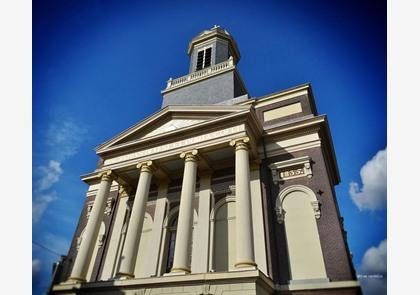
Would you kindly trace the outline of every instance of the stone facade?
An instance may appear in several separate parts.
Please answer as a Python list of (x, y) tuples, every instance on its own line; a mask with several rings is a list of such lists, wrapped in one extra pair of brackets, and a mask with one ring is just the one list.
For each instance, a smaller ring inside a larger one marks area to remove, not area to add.
[[(233, 39), (224, 29), (216, 27), (202, 33), (191, 41), (189, 51), (192, 65), (188, 77), (168, 82), (161, 110), (97, 147), (96, 152), (100, 159), (98, 167), (91, 173), (82, 176), (82, 180), (89, 184), (86, 200), (68, 255), (58, 265), (50, 294), (360, 294), (334, 189), (340, 181), (334, 150), (326, 116), (318, 115), (310, 85), (306, 84), (258, 98), (249, 98), (245, 87), (235, 90), (242, 82), (234, 79), (237, 72), (234, 66), (241, 56)], [(210, 69), (195, 76), (194, 65), (198, 49), (211, 45), (213, 49)]]

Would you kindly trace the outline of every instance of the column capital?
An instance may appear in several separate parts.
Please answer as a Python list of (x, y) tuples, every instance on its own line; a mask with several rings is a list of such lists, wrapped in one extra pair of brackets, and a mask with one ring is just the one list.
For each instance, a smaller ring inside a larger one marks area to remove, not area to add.
[(185, 162), (190, 161), (197, 162), (198, 160), (198, 156), (197, 158), (198, 152), (197, 148), (192, 150), (183, 152), (180, 154), (180, 158), (186, 159), (185, 160)]
[(106, 170), (108, 171), (100, 172), (98, 175), (98, 176), (101, 180), (102, 181), (111, 181), (116, 179), (117, 177), (115, 173), (111, 170)]
[(141, 162), (136, 165), (136, 168), (140, 169), (140, 172), (146, 172), (153, 173), (156, 168), (153, 162), (151, 161), (144, 161), (146, 162)]
[(129, 196), (131, 193), (132, 192), (131, 189), (127, 188), (123, 186), (121, 186), (119, 190), (119, 193), (121, 198), (128, 197), (129, 197)]
[(250, 140), (249, 137), (241, 137), (243, 138), (233, 139), (231, 140), (229, 144), (230, 146), (235, 147), (236, 150), (244, 149), (247, 150), (249, 149), (249, 144), (248, 144)]

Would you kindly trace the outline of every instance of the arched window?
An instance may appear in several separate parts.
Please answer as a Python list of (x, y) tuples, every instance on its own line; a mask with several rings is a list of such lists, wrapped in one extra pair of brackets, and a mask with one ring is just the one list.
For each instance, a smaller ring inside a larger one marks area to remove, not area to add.
[[(163, 238), (161, 251), (159, 268), (158, 272), (159, 274), (168, 273), (171, 271), (173, 265), (175, 249), (178, 220), (179, 207), (175, 207), (169, 212), (164, 222), (164, 230), (162, 236)], [(194, 209), (194, 219), (192, 231), (192, 236), (190, 245), (189, 250), (189, 255), (190, 259), (189, 264), (191, 265), (192, 256), (192, 251), (194, 236), (194, 227), (198, 218), (197, 213)]]
[(218, 272), (227, 271), (234, 269), (236, 245), (236, 204), (232, 195), (219, 201), (216, 205), (211, 217), (211, 227), (213, 230), (213, 235), (212, 239), (213, 243), (213, 253), (211, 254), (212, 262), (211, 260), (212, 265), (211, 269)]
[(175, 248), (176, 236), (177, 226), (178, 220), (178, 216), (177, 216), (175, 217), (174, 217), (170, 224), (168, 228), (168, 248), (166, 260), (165, 272), (168, 273), (171, 271), (173, 265)]
[(158, 273), (160, 274), (169, 273), (173, 265), (174, 256), (176, 239), (176, 235), (178, 220), (178, 213), (179, 207), (176, 207), (169, 211), (167, 216), (165, 220), (164, 220), (162, 237), (163, 237), (162, 241), (160, 257), (160, 261)]
[(296, 281), (312, 279), (326, 279), (327, 277), (322, 252), (316, 219), (320, 217), (319, 203), (313, 191), (302, 185), (292, 185), (281, 191), (277, 199), (276, 208), (279, 223), (284, 223), (290, 267), (290, 272), (292, 281)]

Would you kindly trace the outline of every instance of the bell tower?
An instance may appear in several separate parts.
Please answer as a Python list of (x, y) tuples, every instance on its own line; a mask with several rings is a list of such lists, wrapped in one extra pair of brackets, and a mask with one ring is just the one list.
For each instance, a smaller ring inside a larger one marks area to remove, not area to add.
[(221, 104), (233, 104), (248, 99), (248, 93), (237, 69), (237, 64), (240, 59), (240, 53), (235, 41), (231, 35), (224, 29), (216, 25), (212, 29), (203, 31), (191, 40), (188, 47), (187, 53), (190, 57), (189, 74), (175, 79), (170, 78), (165, 89), (161, 91), (163, 98), (162, 108), (168, 105), (198, 105)]
[(188, 54), (190, 57), (190, 64), (189, 73), (195, 72), (214, 65), (227, 61), (232, 56), (234, 65), (238, 63), (240, 58), (240, 53), (235, 41), (229, 33), (225, 30), (216, 25), (210, 30), (205, 30), (190, 41), (188, 49)]

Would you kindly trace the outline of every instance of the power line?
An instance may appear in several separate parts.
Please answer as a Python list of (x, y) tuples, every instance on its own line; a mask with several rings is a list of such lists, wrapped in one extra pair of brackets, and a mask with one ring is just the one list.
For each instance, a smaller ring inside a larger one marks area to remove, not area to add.
[(34, 241), (32, 241), (32, 245), (33, 244), (45, 250), (58, 256), (62, 256), (62, 254), (57, 253), (57, 252), (46, 247)]

